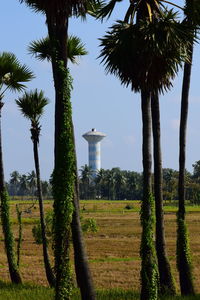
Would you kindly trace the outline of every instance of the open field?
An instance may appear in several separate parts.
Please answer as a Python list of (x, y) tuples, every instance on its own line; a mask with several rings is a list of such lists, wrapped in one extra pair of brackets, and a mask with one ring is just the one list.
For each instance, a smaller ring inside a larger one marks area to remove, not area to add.
[[(133, 201), (81, 201), (81, 210), (83, 218), (95, 218), (99, 229), (97, 233), (89, 233), (85, 235), (85, 239), (91, 268), (96, 288), (102, 290), (117, 289), (128, 290), (139, 291), (140, 281), (140, 259), (139, 254), (141, 229), (139, 218), (139, 202)], [(41, 245), (37, 245), (34, 241), (32, 234), (32, 228), (39, 218), (39, 209), (37, 203), (30, 213), (27, 212), (23, 214), (23, 238), (21, 254), (21, 271), (25, 283), (47, 286), (47, 282), (45, 277)], [(193, 259), (196, 292), (200, 293), (200, 278), (199, 274), (200, 256), (200, 207), (187, 207), (187, 220), (189, 229)], [(174, 275), (176, 279), (178, 290), (178, 280), (175, 257), (176, 249), (176, 207), (172, 206), (165, 206), (165, 220), (167, 248), (170, 261), (172, 265)], [(1, 232), (0, 247), (0, 279), (4, 281), (9, 281), (9, 277)], [(11, 210), (14, 233), (16, 238), (18, 229), (15, 208), (15, 202), (11, 202)], [(45, 206), (46, 211), (51, 208), (52, 202), (46, 201)], [(29, 204), (23, 202), (20, 207), (24, 210), (28, 209)], [(124, 209), (128, 203), (134, 209)], [(114, 297), (117, 299), (130, 299), (128, 298), (120, 298)]]

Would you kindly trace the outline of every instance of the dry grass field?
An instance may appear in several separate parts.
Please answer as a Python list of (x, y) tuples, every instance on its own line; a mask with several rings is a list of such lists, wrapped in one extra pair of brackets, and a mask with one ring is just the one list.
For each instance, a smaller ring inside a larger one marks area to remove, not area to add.
[[(139, 202), (121, 201), (81, 201), (81, 210), (83, 218), (95, 218), (99, 229), (97, 233), (91, 233), (85, 234), (85, 238), (90, 264), (96, 287), (100, 289), (109, 289), (113, 288), (132, 289), (139, 292), (140, 262), (139, 251), (141, 230), (139, 216)], [(31, 209), (31, 213), (23, 212), (23, 239), (21, 253), (21, 265), (20, 267), (24, 282), (37, 284), (47, 286), (45, 275), (42, 254), (42, 246), (36, 244), (32, 235), (32, 227), (39, 217), (39, 209), (37, 204)], [(187, 220), (189, 228), (191, 248), (193, 259), (196, 292), (200, 293), (200, 278), (199, 274), (200, 258), (200, 208), (188, 207)], [(165, 207), (165, 223), (167, 248), (169, 257), (178, 288), (178, 282), (175, 259), (176, 247), (176, 207)], [(4, 248), (2, 232), (1, 234), (0, 245), (0, 280), (9, 281), (9, 277)], [(15, 237), (16, 239), (18, 228), (15, 209), (15, 202), (11, 202), (11, 212)], [(45, 202), (45, 211), (51, 208), (51, 202)], [(26, 210), (29, 204), (22, 202), (21, 209)], [(132, 205), (133, 209), (128, 210), (124, 208), (127, 204)]]

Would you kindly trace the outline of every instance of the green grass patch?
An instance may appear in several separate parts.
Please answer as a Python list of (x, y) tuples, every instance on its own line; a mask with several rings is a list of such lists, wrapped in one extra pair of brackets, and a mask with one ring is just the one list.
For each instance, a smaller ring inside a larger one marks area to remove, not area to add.
[(130, 257), (124, 258), (112, 257), (108, 257), (106, 258), (101, 258), (97, 259), (89, 260), (91, 263), (106, 262), (126, 262), (140, 260), (140, 258), (138, 257)]
[[(29, 284), (15, 285), (10, 283), (0, 282), (0, 300), (45, 300), (54, 300), (54, 290), (46, 287), (30, 285)], [(114, 289), (107, 290), (97, 290), (97, 300), (140, 300), (140, 295), (132, 290)], [(181, 297), (182, 296), (170, 297), (165, 297), (160, 299), (167, 300), (200, 300), (200, 294), (195, 296)], [(77, 289), (73, 292), (72, 300), (81, 300), (80, 294)]]

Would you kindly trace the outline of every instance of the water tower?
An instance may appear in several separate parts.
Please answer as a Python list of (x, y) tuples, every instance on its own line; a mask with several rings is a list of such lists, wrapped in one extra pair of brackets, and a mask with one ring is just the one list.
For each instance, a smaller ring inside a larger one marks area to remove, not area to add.
[(84, 134), (83, 137), (88, 142), (89, 150), (89, 165), (94, 172), (94, 176), (96, 175), (97, 171), (99, 171), (101, 168), (101, 162), (100, 145), (100, 141), (106, 136), (104, 133), (96, 131), (96, 130), (94, 127), (92, 130)]

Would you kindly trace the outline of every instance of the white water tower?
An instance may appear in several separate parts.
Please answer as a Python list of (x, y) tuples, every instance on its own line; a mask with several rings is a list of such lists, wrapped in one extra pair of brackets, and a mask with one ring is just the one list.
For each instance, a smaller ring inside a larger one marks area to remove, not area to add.
[(84, 134), (83, 137), (88, 142), (89, 152), (89, 164), (95, 175), (101, 168), (101, 160), (100, 145), (100, 141), (106, 136), (104, 133), (96, 131), (95, 127), (94, 129), (93, 127), (92, 130)]

